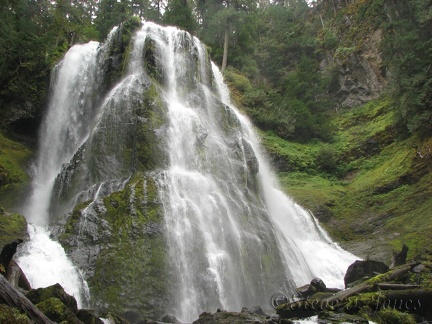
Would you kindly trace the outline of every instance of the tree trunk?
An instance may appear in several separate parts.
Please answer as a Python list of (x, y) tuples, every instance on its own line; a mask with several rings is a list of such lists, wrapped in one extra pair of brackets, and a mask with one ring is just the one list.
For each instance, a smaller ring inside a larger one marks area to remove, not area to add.
[(229, 24), (228, 22), (225, 30), (224, 41), (223, 59), (222, 64), (222, 69), (221, 67), (222, 72), (224, 71), (227, 65), (228, 46), (229, 38)]
[(402, 284), (386, 283), (380, 283), (377, 285), (379, 289), (384, 290), (402, 290), (417, 289), (422, 287), (419, 285)]
[(3, 275), (0, 275), (0, 301), (11, 307), (18, 308), (22, 312), (26, 314), (34, 323), (43, 324), (53, 324), (53, 322), (47, 317), (21, 293), (13, 288)]

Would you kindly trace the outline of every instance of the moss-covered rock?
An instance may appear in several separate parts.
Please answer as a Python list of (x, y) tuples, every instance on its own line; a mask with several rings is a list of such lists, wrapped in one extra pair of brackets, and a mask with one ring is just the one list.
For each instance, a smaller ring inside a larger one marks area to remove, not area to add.
[(51, 297), (37, 304), (36, 303), (36, 307), (40, 309), (49, 319), (58, 323), (64, 322), (70, 324), (80, 324), (82, 323), (68, 307), (62, 303), (60, 299), (53, 297)]
[(163, 76), (163, 71), (160, 64), (158, 64), (157, 59), (156, 46), (155, 42), (151, 37), (147, 37), (145, 41), (144, 48), (144, 67), (149, 76), (156, 80), (162, 85), (164, 81)]
[(395, 323), (402, 324), (413, 324), (417, 323), (415, 317), (411, 314), (399, 311), (395, 309), (391, 308), (385, 308), (373, 315), (373, 320), (380, 324), (391, 324)]
[(102, 316), (103, 318), (108, 320), (110, 323), (117, 324), (129, 324), (129, 321), (126, 320), (120, 316), (117, 315), (112, 313), (107, 313)]
[(78, 310), (76, 301), (74, 297), (67, 294), (61, 285), (57, 283), (51, 286), (43, 288), (34, 289), (28, 292), (26, 296), (33, 304), (38, 304), (46, 300), (51, 298), (55, 298), (59, 300), (75, 314), (76, 314)]
[(28, 237), (27, 228), (27, 222), (24, 216), (17, 214), (11, 214), (7, 213), (2, 209), (0, 207), (0, 250), (4, 245), (12, 242), (17, 239), (25, 239)]
[(140, 27), (141, 23), (139, 18), (134, 16), (122, 23), (112, 36), (112, 40), (108, 55), (109, 59), (105, 61), (104, 69), (106, 73), (106, 76), (104, 80), (106, 89), (112, 88), (121, 78), (125, 74), (129, 59), (131, 48), (131, 41), (134, 32)]
[(129, 319), (157, 318), (163, 315), (164, 307), (167, 303), (166, 296), (168, 284), (168, 276), (166, 266), (166, 253), (165, 240), (162, 233), (162, 209), (158, 195), (157, 174), (136, 173), (129, 181), (124, 188), (90, 204), (86, 203), (78, 206), (69, 219), (60, 238), (62, 243), (78, 265), (86, 273), (94, 307), (101, 311), (113, 311)]
[(94, 311), (85, 309), (79, 309), (77, 315), (76, 315), (79, 320), (86, 324), (102, 324), (104, 323), (100, 318), (96, 316)]
[(26, 146), (8, 138), (2, 133), (0, 133), (0, 206), (4, 206), (8, 208), (16, 207), (19, 203), (18, 198), (20, 200), (28, 184), (30, 179), (26, 171), (27, 164), (32, 156), (31, 150)]
[(0, 304), (0, 323), (9, 324), (30, 324), (31, 322), (29, 318), (24, 314), (22, 314), (16, 309), (3, 304)]

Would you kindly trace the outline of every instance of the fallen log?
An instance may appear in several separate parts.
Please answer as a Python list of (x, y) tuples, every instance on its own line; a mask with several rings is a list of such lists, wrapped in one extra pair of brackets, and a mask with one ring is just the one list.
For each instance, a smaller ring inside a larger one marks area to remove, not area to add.
[(373, 290), (373, 285), (365, 283), (363, 283), (348, 289), (339, 292), (323, 300), (328, 303), (332, 303), (336, 301), (343, 301), (352, 296), (360, 294), (360, 293), (369, 292)]
[(26, 314), (30, 319), (39, 324), (55, 324), (47, 317), (32, 303), (21, 293), (13, 288), (3, 275), (0, 275), (0, 302), (1, 302), (11, 307), (18, 308), (21, 312)]
[(14, 260), (11, 260), (6, 271), (6, 275), (5, 276), (6, 278), (12, 286), (13, 288), (17, 289), (18, 287), (23, 289), (27, 291), (32, 290), (31, 285), (21, 268), (20, 269), (19, 265), (14, 262)]
[(389, 306), (397, 309), (406, 310), (416, 311), (418, 313), (432, 313), (432, 289), (421, 289), (414, 289), (398, 291), (386, 291), (384, 296), (386, 300), (392, 302)]
[(377, 284), (378, 288), (382, 290), (404, 290), (420, 288), (422, 286), (418, 285), (402, 284), (384, 283), (381, 283)]

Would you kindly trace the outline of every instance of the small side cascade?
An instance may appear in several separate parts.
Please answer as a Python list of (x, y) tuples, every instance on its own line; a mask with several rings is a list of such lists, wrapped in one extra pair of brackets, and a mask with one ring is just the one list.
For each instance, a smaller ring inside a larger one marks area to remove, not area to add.
[(78, 149), (86, 140), (93, 126), (96, 117), (99, 97), (92, 94), (100, 92), (100, 81), (104, 78), (103, 71), (97, 68), (105, 59), (112, 38), (116, 31), (115, 28), (111, 33), (109, 39), (102, 45), (97, 42), (73, 46), (67, 53), (62, 61), (55, 67), (51, 84), (51, 91), (48, 109), (40, 130), (40, 138), (38, 156), (35, 164), (31, 195), (23, 211), (29, 223), (28, 229), (30, 236), (30, 241), (21, 245), (16, 256), (18, 262), (34, 288), (43, 287), (56, 283), (60, 283), (68, 293), (74, 296), (77, 300), (79, 307), (88, 306), (90, 296), (88, 287), (83, 275), (68, 258), (62, 246), (50, 238), (51, 234), (48, 228), (50, 217), (49, 213), (53, 189), (56, 178), (62, 169), (63, 164), (69, 162)]

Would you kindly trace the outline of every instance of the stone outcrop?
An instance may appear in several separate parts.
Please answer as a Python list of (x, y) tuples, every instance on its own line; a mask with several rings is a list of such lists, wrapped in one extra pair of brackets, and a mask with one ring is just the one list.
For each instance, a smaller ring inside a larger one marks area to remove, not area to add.
[(327, 288), (324, 282), (319, 278), (314, 278), (310, 283), (310, 284), (305, 285), (296, 289), (296, 291), (297, 295), (301, 298), (307, 298), (313, 295), (318, 292), (326, 292)]
[(9, 244), (16, 239), (20, 239), (24, 240), (28, 237), (27, 228), (27, 222), (24, 216), (17, 214), (12, 214), (8, 213), (1, 208), (0, 211), (0, 248), (7, 244)]
[(375, 276), (376, 274), (383, 273), (388, 271), (389, 267), (382, 262), (378, 261), (368, 260), (362, 261), (358, 260), (351, 264), (348, 268), (344, 278), (345, 287), (347, 287), (358, 280), (365, 278), (369, 278)]
[(336, 52), (335, 54), (326, 56), (321, 62), (321, 70), (331, 69), (336, 76), (330, 90), (339, 100), (340, 107), (355, 107), (377, 98), (383, 91), (387, 83), (387, 76), (382, 64), (383, 59), (379, 48), (383, 38), (381, 29), (378, 29), (367, 37), (359, 50), (349, 49), (345, 50), (350, 53), (344, 53), (344, 51)]

